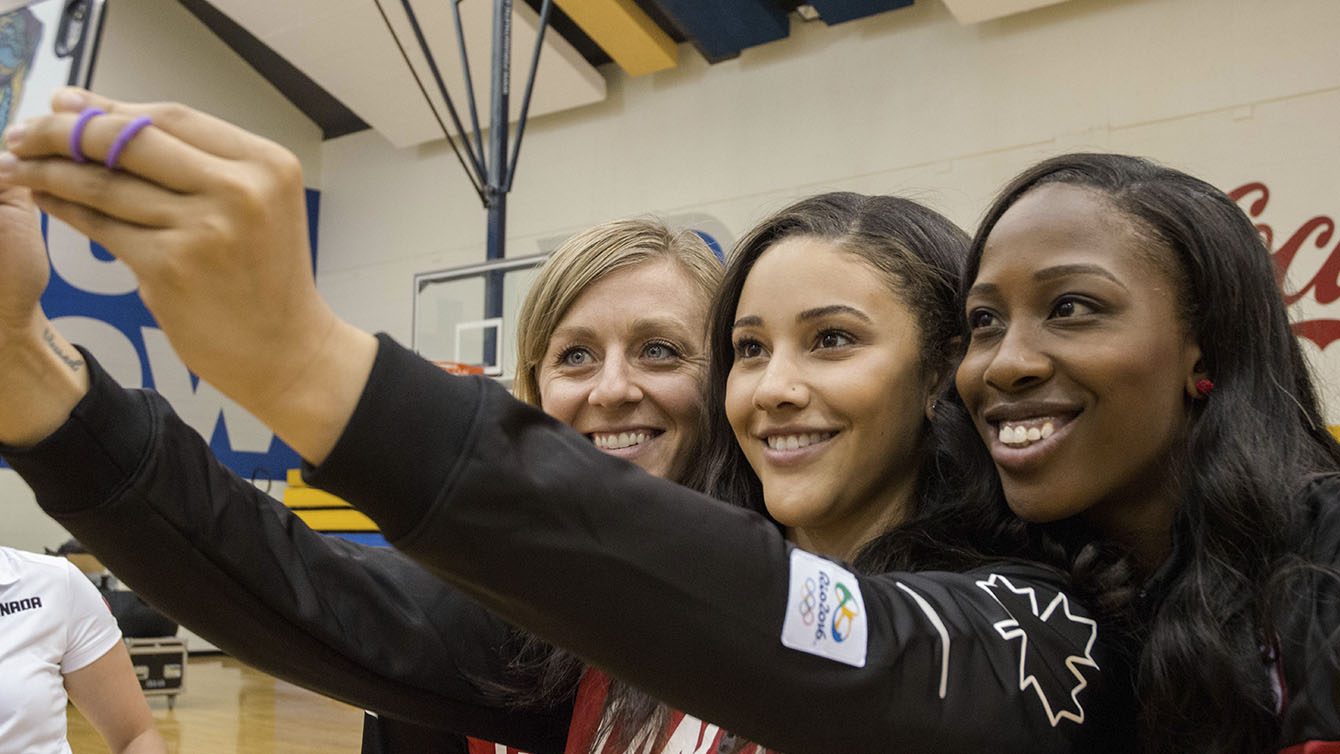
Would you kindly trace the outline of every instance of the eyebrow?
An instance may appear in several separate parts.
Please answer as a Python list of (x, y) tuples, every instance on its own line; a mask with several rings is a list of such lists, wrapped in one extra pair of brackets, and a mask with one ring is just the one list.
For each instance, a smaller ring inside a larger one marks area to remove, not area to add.
[(1032, 275), (1036, 281), (1044, 281), (1074, 275), (1083, 275), (1087, 274), (1100, 276), (1125, 287), (1111, 272), (1101, 266), (1092, 264), (1070, 264), (1066, 265), (1057, 265), (1039, 270)]
[(552, 346), (553, 341), (560, 337), (585, 339), (590, 338), (595, 334), (593, 328), (578, 326), (560, 326), (551, 333), (549, 340)]
[[(798, 322), (804, 322), (832, 315), (843, 314), (853, 316), (867, 323), (872, 323), (871, 318), (862, 311), (852, 306), (841, 304), (833, 304), (825, 306), (812, 308), (801, 312), (795, 317)], [(733, 324), (732, 329), (761, 326), (763, 322), (761, 316), (751, 315), (736, 320)]]
[[(650, 332), (661, 331), (667, 331), (675, 335), (680, 335), (690, 329), (687, 323), (677, 318), (671, 317), (651, 317), (634, 320), (627, 329), (634, 334), (639, 335)], [(580, 339), (589, 339), (595, 337), (596, 331), (591, 327), (569, 325), (556, 328), (550, 337), (551, 341), (561, 337)]]
[(641, 318), (633, 321), (630, 329), (633, 333), (640, 334), (658, 330), (685, 331), (691, 330), (690, 325), (683, 320), (675, 317), (657, 317), (653, 318)]
[[(1107, 279), (1123, 288), (1128, 287), (1106, 269), (1098, 265), (1088, 264), (1068, 264), (1049, 267), (1034, 272), (1033, 277), (1035, 281), (1042, 282), (1075, 275), (1095, 275)], [(999, 292), (999, 285), (992, 283), (979, 283), (972, 286), (968, 295), (990, 295)]]

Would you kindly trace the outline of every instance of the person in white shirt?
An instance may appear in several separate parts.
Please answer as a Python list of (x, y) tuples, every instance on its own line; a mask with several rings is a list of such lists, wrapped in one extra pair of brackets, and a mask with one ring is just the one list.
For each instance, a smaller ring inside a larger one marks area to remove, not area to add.
[(0, 546), (0, 679), (0, 754), (68, 754), (66, 705), (71, 700), (102, 736), (112, 751), (121, 754), (158, 754), (167, 752), (140, 688), (116, 620), (92, 583), (68, 560)]

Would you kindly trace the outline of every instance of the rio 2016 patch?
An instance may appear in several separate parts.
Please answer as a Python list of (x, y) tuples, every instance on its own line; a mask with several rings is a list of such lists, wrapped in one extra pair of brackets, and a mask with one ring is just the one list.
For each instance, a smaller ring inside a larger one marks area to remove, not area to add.
[(835, 563), (798, 549), (791, 551), (788, 601), (781, 637), (784, 646), (857, 667), (865, 667), (868, 637), (866, 612), (859, 586), (854, 575)]

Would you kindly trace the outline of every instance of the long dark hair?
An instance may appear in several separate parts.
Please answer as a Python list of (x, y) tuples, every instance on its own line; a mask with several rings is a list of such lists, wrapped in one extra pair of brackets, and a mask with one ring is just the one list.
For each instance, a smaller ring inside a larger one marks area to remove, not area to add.
[[(1292, 332), (1269, 252), (1249, 219), (1227, 195), (1201, 180), (1142, 159), (1121, 155), (1073, 154), (1046, 160), (1013, 179), (990, 207), (973, 241), (962, 285), (963, 296), (974, 280), (987, 238), (1004, 213), (1025, 194), (1044, 184), (1066, 184), (1092, 189), (1135, 224), (1136, 232), (1173, 258), (1184, 324), (1200, 345), (1203, 365), (1215, 385), (1209, 399), (1188, 403), (1188, 430), (1179, 458), (1173, 459), (1182, 493), (1173, 528), (1174, 549), (1170, 561), (1144, 586), (1150, 598), (1133, 606), (1142, 642), (1135, 683), (1141, 706), (1141, 736), (1150, 752), (1217, 752), (1272, 751), (1279, 733), (1274, 696), (1262, 657), (1273, 641), (1272, 596), (1282, 579), (1299, 568), (1294, 553), (1301, 537), (1300, 491), (1318, 474), (1340, 470), (1340, 448), (1326, 429), (1305, 359)], [(1110, 583), (1110, 588), (1131, 596), (1136, 577), (1127, 569), (1128, 583)]]
[[(941, 375), (948, 383), (954, 360), (953, 344), (959, 334), (956, 293), (969, 236), (943, 216), (911, 200), (889, 196), (869, 196), (845, 191), (808, 197), (782, 209), (758, 225), (736, 245), (709, 317), (708, 342), (707, 413), (700, 455), (691, 472), (688, 484), (717, 498), (767, 514), (760, 481), (739, 447), (724, 411), (726, 383), (734, 358), (732, 331), (741, 292), (752, 267), (764, 252), (786, 238), (803, 237), (828, 241), (866, 261), (886, 278), (891, 290), (913, 311), (920, 333), (920, 365), (924, 373)], [(955, 424), (956, 407), (948, 404), (936, 408), (934, 419), (926, 422), (918, 466), (918, 484), (911, 499), (930, 509), (953, 497), (935, 479), (980, 477), (939, 472), (948, 457), (937, 453), (944, 427)]]

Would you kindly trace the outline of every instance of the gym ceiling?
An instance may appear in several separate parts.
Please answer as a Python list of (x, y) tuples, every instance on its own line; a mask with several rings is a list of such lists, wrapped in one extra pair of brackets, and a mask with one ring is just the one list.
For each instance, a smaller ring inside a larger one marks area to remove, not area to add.
[[(486, 122), (489, 105), (493, 8), (490, 0), (178, 0), (320, 127), (326, 139), (373, 127), (395, 146), (404, 147), (443, 139), (448, 110), (435, 84), (434, 64), (469, 132), (468, 104), (457, 27), (465, 41), (472, 85), (481, 120)], [(792, 21), (833, 25), (911, 6), (914, 0), (553, 0), (529, 113), (530, 117), (595, 103), (605, 98), (605, 80), (599, 67), (613, 64), (630, 76), (650, 75), (682, 65), (684, 56), (697, 55), (712, 65), (737, 57), (743, 50), (787, 38)], [(536, 40), (541, 0), (513, 0), (510, 117), (517, 118)], [(915, 0), (944, 3), (961, 24), (977, 23), (1066, 0)], [(431, 64), (418, 42), (416, 23), (432, 55)]]

